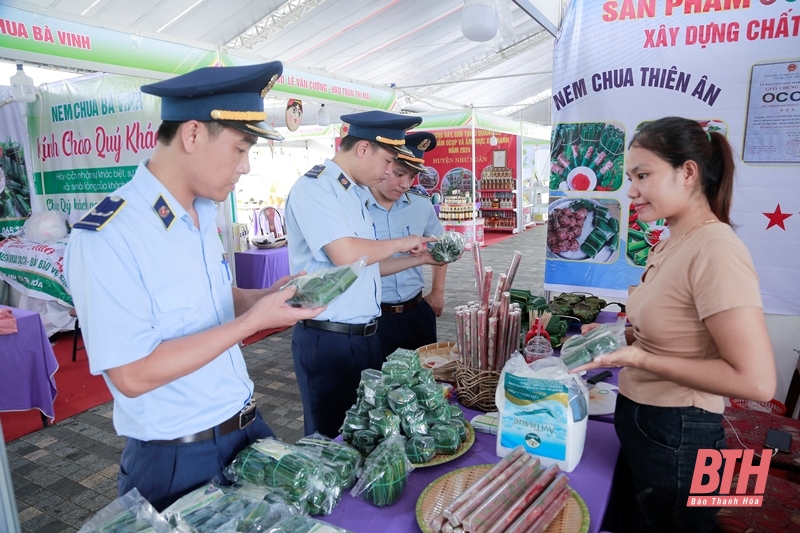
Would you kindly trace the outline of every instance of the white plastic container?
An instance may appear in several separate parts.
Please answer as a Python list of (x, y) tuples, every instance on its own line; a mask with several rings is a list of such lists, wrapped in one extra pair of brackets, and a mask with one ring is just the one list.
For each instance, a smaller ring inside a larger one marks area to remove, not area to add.
[(11, 86), (10, 91), (12, 97), (16, 102), (29, 103), (36, 101), (36, 89), (32, 78), (23, 72), (22, 65), (18, 63), (16, 73), (10, 77)]
[(535, 361), (528, 366), (521, 355), (517, 354), (507, 362), (500, 377), (496, 393), (496, 402), (499, 412), (496, 452), (499, 457), (503, 457), (519, 445), (523, 445), (528, 453), (538, 458), (545, 467), (556, 463), (563, 471), (570, 472), (579, 464), (583, 452), (588, 418), (588, 390), (580, 377), (575, 374), (568, 374), (566, 366), (557, 358), (549, 358)]

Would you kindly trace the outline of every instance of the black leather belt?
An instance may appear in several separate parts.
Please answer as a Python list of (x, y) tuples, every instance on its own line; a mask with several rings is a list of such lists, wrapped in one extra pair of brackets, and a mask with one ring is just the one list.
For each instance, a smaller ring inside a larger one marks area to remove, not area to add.
[(422, 300), (422, 294), (421, 291), (418, 295), (408, 301), (395, 304), (386, 304), (382, 303), (381, 306), (382, 312), (386, 314), (397, 314), (414, 309)]
[(328, 321), (304, 320), (303, 325), (309, 328), (325, 331), (354, 335), (370, 336), (376, 333), (378, 326), (377, 320), (373, 320), (366, 324), (352, 324)]
[(251, 401), (238, 413), (224, 422), (216, 426), (194, 434), (170, 440), (154, 440), (149, 442), (160, 444), (183, 444), (203, 441), (213, 439), (214, 435), (215, 429), (219, 429), (219, 434), (222, 436), (247, 427), (256, 419), (257, 409), (255, 402)]

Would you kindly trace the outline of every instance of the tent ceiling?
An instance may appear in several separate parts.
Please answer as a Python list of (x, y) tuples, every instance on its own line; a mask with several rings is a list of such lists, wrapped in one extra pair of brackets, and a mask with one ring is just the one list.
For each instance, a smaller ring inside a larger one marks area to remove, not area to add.
[[(548, 91), (551, 83), (553, 37), (539, 24), (510, 0), (499, 0), (501, 27), (496, 38), (486, 43), (475, 43), (464, 38), (460, 29), (463, 0), (58, 0), (12, 1), (0, 2), (92, 24), (135, 31), (145, 35), (226, 48), (235, 55), (237, 45), (243, 40), (247, 45), (242, 52), (266, 60), (281, 60), (297, 68), (320, 71), (382, 86), (396, 86), (399, 90), (399, 109), (415, 112), (432, 112), (472, 105), (488, 113), (495, 113)], [(550, 99), (545, 97), (541, 101), (510, 113), (511, 117), (542, 124), (550, 123)]]

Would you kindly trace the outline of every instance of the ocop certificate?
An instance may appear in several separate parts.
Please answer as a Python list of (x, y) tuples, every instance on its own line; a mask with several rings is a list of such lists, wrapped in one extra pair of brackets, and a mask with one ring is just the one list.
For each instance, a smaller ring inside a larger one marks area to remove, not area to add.
[(752, 67), (743, 154), (743, 161), (750, 163), (800, 163), (800, 69), (800, 58), (796, 61), (757, 64)]

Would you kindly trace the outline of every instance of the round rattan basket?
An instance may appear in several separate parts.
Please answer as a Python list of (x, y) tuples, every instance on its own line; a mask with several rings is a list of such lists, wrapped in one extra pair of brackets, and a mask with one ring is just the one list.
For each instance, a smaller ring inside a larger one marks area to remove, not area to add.
[[(420, 358), (420, 362), (423, 367), (431, 369), (436, 381), (441, 381), (456, 384), (456, 362), (457, 356), (452, 353), (457, 343), (451, 342), (440, 342), (426, 345), (417, 349)], [(434, 356), (447, 360), (449, 362), (437, 364), (436, 366), (429, 366), (425, 361)]]
[(497, 411), (495, 400), (495, 395), (501, 372), (490, 370), (479, 370), (463, 365), (457, 361), (456, 364), (456, 386), (459, 402), (465, 406), (474, 409), (485, 412)]
[[(489, 470), (493, 465), (476, 465), (459, 469), (446, 474), (432, 482), (422, 493), (418, 499), (416, 506), (416, 516), (418, 524), (423, 533), (431, 533), (430, 521), (440, 515), (444, 509), (448, 505)], [(546, 533), (587, 533), (590, 522), (590, 517), (587, 506), (583, 500), (574, 490), (570, 488), (570, 496), (565, 506), (545, 530)]]

